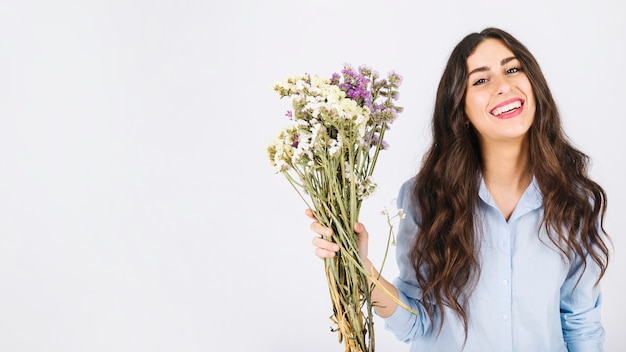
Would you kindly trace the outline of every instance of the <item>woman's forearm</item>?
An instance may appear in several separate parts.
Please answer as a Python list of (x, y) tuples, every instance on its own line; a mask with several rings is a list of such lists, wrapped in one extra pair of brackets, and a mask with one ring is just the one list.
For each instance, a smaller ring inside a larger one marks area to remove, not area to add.
[[(366, 259), (364, 263), (366, 269), (370, 275), (368, 282), (373, 289), (371, 293), (371, 297), (373, 304), (373, 306), (377, 314), (383, 318), (391, 316), (395, 311), (398, 305), (396, 302), (398, 299), (398, 292), (395, 286), (380, 275), (369, 259)], [(389, 296), (392, 295), (396, 301)]]

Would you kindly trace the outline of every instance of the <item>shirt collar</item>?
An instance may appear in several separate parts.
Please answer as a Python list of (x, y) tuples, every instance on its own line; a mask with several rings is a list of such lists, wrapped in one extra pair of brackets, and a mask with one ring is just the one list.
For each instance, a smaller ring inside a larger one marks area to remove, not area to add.
[[(510, 219), (511, 220), (531, 211), (540, 208), (543, 203), (543, 197), (538, 185), (536, 178), (533, 176), (532, 181), (522, 195)], [(479, 174), (479, 198), (488, 205), (498, 210), (498, 208), (494, 200), (486, 186), (482, 174)]]

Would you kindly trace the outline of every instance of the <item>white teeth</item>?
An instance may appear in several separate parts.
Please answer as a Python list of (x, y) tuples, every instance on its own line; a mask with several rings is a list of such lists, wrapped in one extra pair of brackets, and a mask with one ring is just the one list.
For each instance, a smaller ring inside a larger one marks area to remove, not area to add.
[(515, 109), (521, 108), (521, 101), (515, 101), (511, 103), (504, 106), (499, 107), (493, 110), (492, 113), (496, 116), (503, 114), (503, 113), (511, 111)]

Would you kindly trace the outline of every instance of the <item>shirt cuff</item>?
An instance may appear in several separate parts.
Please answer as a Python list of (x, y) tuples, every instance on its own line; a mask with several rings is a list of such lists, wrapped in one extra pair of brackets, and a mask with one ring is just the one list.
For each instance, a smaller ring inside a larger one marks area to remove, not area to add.
[[(402, 340), (406, 342), (414, 328), (418, 323), (418, 319), (421, 318), (399, 305), (398, 305), (393, 313), (388, 317), (384, 318), (386, 329), (396, 332), (396, 335)], [(418, 305), (416, 301), (408, 298), (402, 291), (398, 291), (398, 299), (404, 304), (420, 314), (424, 312), (419, 311), (417, 305)]]

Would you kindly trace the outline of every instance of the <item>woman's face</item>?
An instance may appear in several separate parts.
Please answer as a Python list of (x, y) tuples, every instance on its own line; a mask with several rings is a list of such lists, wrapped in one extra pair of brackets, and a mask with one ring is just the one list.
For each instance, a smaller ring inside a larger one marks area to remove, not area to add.
[(533, 122), (536, 109), (532, 88), (528, 77), (521, 69), (521, 63), (504, 43), (496, 39), (486, 39), (478, 45), (474, 51), (467, 59), (467, 67), (469, 74), (466, 87), (465, 112), (467, 117), (477, 132), (482, 144), (486, 142), (518, 142), (524, 139)]

